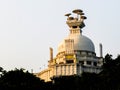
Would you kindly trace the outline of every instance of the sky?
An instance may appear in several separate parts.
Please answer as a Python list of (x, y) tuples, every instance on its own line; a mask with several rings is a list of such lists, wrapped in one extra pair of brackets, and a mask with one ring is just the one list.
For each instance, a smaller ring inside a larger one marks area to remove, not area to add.
[(23, 68), (29, 71), (33, 70), (33, 72), (39, 72), (47, 67), (49, 58), (49, 47), (52, 47), (54, 52), (54, 58), (57, 53), (57, 47), (62, 40), (67, 36), (69, 32), (69, 28), (66, 24), (66, 17), (64, 16), (66, 13), (70, 13), (75, 9), (82, 9), (84, 12), (87, 18), (85, 21), (86, 26), (83, 30), (83, 35), (84, 35), (90, 38), (93, 42), (95, 46), (95, 50), (98, 57), (99, 55), (99, 43), (102, 43), (103, 47), (103, 56), (104, 56), (108, 53), (113, 55), (113, 58), (117, 57), (118, 54), (120, 54), (120, 22), (120, 9), (119, 11), (120, 5), (120, 0), (0, 0), (0, 66), (4, 68), (6, 70), (11, 70), (17, 68)]

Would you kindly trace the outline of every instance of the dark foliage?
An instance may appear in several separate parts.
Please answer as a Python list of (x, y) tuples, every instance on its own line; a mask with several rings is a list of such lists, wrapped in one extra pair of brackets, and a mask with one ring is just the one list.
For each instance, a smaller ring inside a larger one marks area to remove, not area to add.
[(45, 84), (42, 80), (41, 80), (32, 74), (27, 71), (26, 72), (22, 69), (18, 70), (20, 69), (17, 69), (9, 71), (5, 73), (3, 73), (5, 74), (1, 76), (0, 81), (0, 90), (6, 90), (7, 89), (12, 90), (16, 90), (27, 89), (34, 90), (37, 89), (35, 90), (40, 89), (46, 89), (44, 88)]
[(103, 88), (107, 89), (108, 90), (120, 90), (120, 55), (117, 55), (119, 56), (115, 59), (112, 59), (112, 55), (107, 54), (105, 57), (105, 63), (103, 65), (103, 70), (99, 75), (102, 81), (101, 85), (102, 83), (103, 85), (102, 84)]

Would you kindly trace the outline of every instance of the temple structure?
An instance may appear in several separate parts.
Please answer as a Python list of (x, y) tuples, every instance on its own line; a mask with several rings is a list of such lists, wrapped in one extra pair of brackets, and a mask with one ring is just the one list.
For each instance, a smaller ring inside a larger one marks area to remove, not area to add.
[(58, 51), (56, 56), (54, 58), (53, 55), (53, 50), (54, 49), (50, 48), (50, 60), (48, 62), (48, 68), (36, 74), (36, 75), (47, 82), (47, 81), (51, 81), (51, 79), (55, 77), (64, 76), (79, 75), (79, 76), (84, 72), (95, 73), (99, 73), (101, 71), (101, 67), (103, 63), (102, 50), (102, 44), (100, 44), (100, 57), (96, 56), (95, 49), (93, 42), (87, 37), (83, 35), (82, 34), (82, 28), (85, 27), (84, 20), (87, 18), (84, 15), (83, 11), (79, 9), (77, 9), (72, 11), (74, 12), (72, 13), (76, 14), (76, 17), (71, 17), (70, 14), (71, 13), (64, 15), (68, 17), (67, 18), (66, 24), (68, 25), (70, 33), (69, 34), (58, 46)]

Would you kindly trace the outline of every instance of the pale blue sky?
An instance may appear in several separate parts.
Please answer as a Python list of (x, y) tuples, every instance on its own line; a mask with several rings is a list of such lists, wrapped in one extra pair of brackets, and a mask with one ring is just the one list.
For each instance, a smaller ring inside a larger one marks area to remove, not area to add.
[(63, 38), (67, 36), (69, 32), (69, 28), (67, 26), (65, 22), (67, 18), (63, 15), (70, 12), (74, 9), (82, 9), (87, 17), (87, 20), (85, 20), (86, 27), (83, 30), (83, 35), (84, 35), (90, 38), (94, 43), (97, 55), (98, 57), (99, 55), (99, 43), (103, 43), (103, 50), (104, 56), (107, 52), (108, 53), (112, 54), (115, 58), (120, 52), (120, 21), (120, 0), (0, 0), (0, 64), (4, 69), (9, 70), (16, 68), (24, 68), (30, 71), (32, 69), (36, 72), (40, 71), (40, 68), (44, 70), (44, 65), (47, 66), (47, 63), (49, 59), (49, 47), (53, 47), (54, 51), (54, 56), (56, 55), (57, 51), (57, 47), (59, 43), (63, 40)]

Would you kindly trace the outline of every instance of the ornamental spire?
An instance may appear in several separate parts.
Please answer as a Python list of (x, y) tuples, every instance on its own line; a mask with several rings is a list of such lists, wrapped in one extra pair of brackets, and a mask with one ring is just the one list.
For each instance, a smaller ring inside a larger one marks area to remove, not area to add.
[[(76, 33), (76, 29), (79, 33), (80, 32), (81, 34), (82, 30), (81, 30), (84, 26), (85, 28), (84, 20), (88, 18), (85, 16), (84, 15), (83, 11), (80, 9), (76, 9), (72, 11), (73, 13), (77, 14), (77, 17), (70, 17), (71, 13), (66, 14), (64, 15), (68, 17), (66, 22), (69, 27), (71, 32), (73, 33), (73, 29)], [(78, 30), (79, 30), (80, 31), (78, 31)]]

